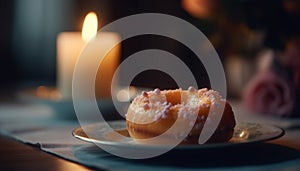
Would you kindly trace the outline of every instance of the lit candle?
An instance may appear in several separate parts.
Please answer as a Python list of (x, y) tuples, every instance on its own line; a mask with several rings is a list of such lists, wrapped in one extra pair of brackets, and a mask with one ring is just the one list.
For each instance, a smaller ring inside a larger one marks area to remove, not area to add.
[[(84, 21), (82, 33), (78, 32), (64, 32), (59, 34), (57, 40), (57, 83), (58, 89), (64, 99), (72, 99), (72, 79), (75, 65), (78, 58), (86, 43), (92, 43), (97, 45), (95, 49), (88, 53), (92, 54), (96, 54), (100, 53), (106, 49), (111, 48), (111, 46), (120, 40), (118, 33), (109, 32), (101, 33), (102, 34), (101, 38), (97, 38), (96, 34), (97, 34), (98, 21), (95, 13), (91, 12), (86, 17)], [(112, 77), (119, 63), (120, 52), (120, 48), (121, 47), (117, 46), (110, 51), (105, 57), (98, 70), (97, 77), (95, 82), (96, 90), (96, 97), (101, 98), (108, 98), (110, 97)], [(94, 61), (90, 61), (91, 63)]]

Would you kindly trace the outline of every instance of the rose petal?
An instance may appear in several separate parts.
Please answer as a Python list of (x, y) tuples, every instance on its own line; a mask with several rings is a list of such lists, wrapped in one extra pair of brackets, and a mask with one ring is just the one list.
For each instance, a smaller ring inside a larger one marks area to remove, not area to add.
[(249, 83), (244, 92), (243, 97), (244, 103), (247, 108), (251, 110), (256, 112), (261, 113), (272, 115), (282, 116), (286, 116), (290, 114), (293, 108), (294, 102), (293, 88), (288, 81), (276, 74), (270, 70), (265, 70), (258, 73)]

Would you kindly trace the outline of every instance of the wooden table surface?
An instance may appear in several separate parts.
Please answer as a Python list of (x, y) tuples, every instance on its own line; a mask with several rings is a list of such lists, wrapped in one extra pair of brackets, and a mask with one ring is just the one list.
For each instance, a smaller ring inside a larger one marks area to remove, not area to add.
[(88, 171), (93, 170), (75, 163), (70, 162), (52, 155), (42, 151), (35, 147), (21, 143), (17, 141), (5, 136), (0, 133), (0, 171), (19, 170), (27, 170), (54, 171), (52, 170), (61, 171)]

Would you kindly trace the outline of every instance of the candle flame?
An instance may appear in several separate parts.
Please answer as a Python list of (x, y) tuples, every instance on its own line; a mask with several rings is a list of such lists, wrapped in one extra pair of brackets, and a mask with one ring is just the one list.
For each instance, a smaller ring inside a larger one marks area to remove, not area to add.
[(82, 33), (82, 37), (85, 42), (88, 42), (90, 40), (96, 35), (98, 27), (98, 21), (96, 13), (92, 12), (90, 12), (90, 14), (89, 12), (85, 18), (83, 25)]

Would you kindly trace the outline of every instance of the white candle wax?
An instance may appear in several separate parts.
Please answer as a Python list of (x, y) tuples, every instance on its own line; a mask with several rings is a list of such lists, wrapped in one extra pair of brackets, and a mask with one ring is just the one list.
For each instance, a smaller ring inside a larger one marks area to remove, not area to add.
[[(63, 99), (68, 99), (72, 98), (72, 79), (75, 65), (78, 58), (86, 43), (84, 41), (80, 32), (64, 32), (59, 35), (57, 41), (57, 83), (58, 89), (61, 93)], [(107, 54), (99, 67), (96, 80), (95, 79), (96, 98), (109, 98), (111, 93), (111, 84), (113, 75), (119, 63), (120, 53), (120, 45), (114, 48)], [(96, 48), (89, 51), (88, 54), (102, 56), (101, 52), (107, 49), (113, 47), (111, 46), (120, 40), (118, 33), (106, 32), (102, 34), (101, 39), (96, 37), (89, 42), (98, 46), (94, 46)], [(92, 63), (94, 61), (88, 61)]]

